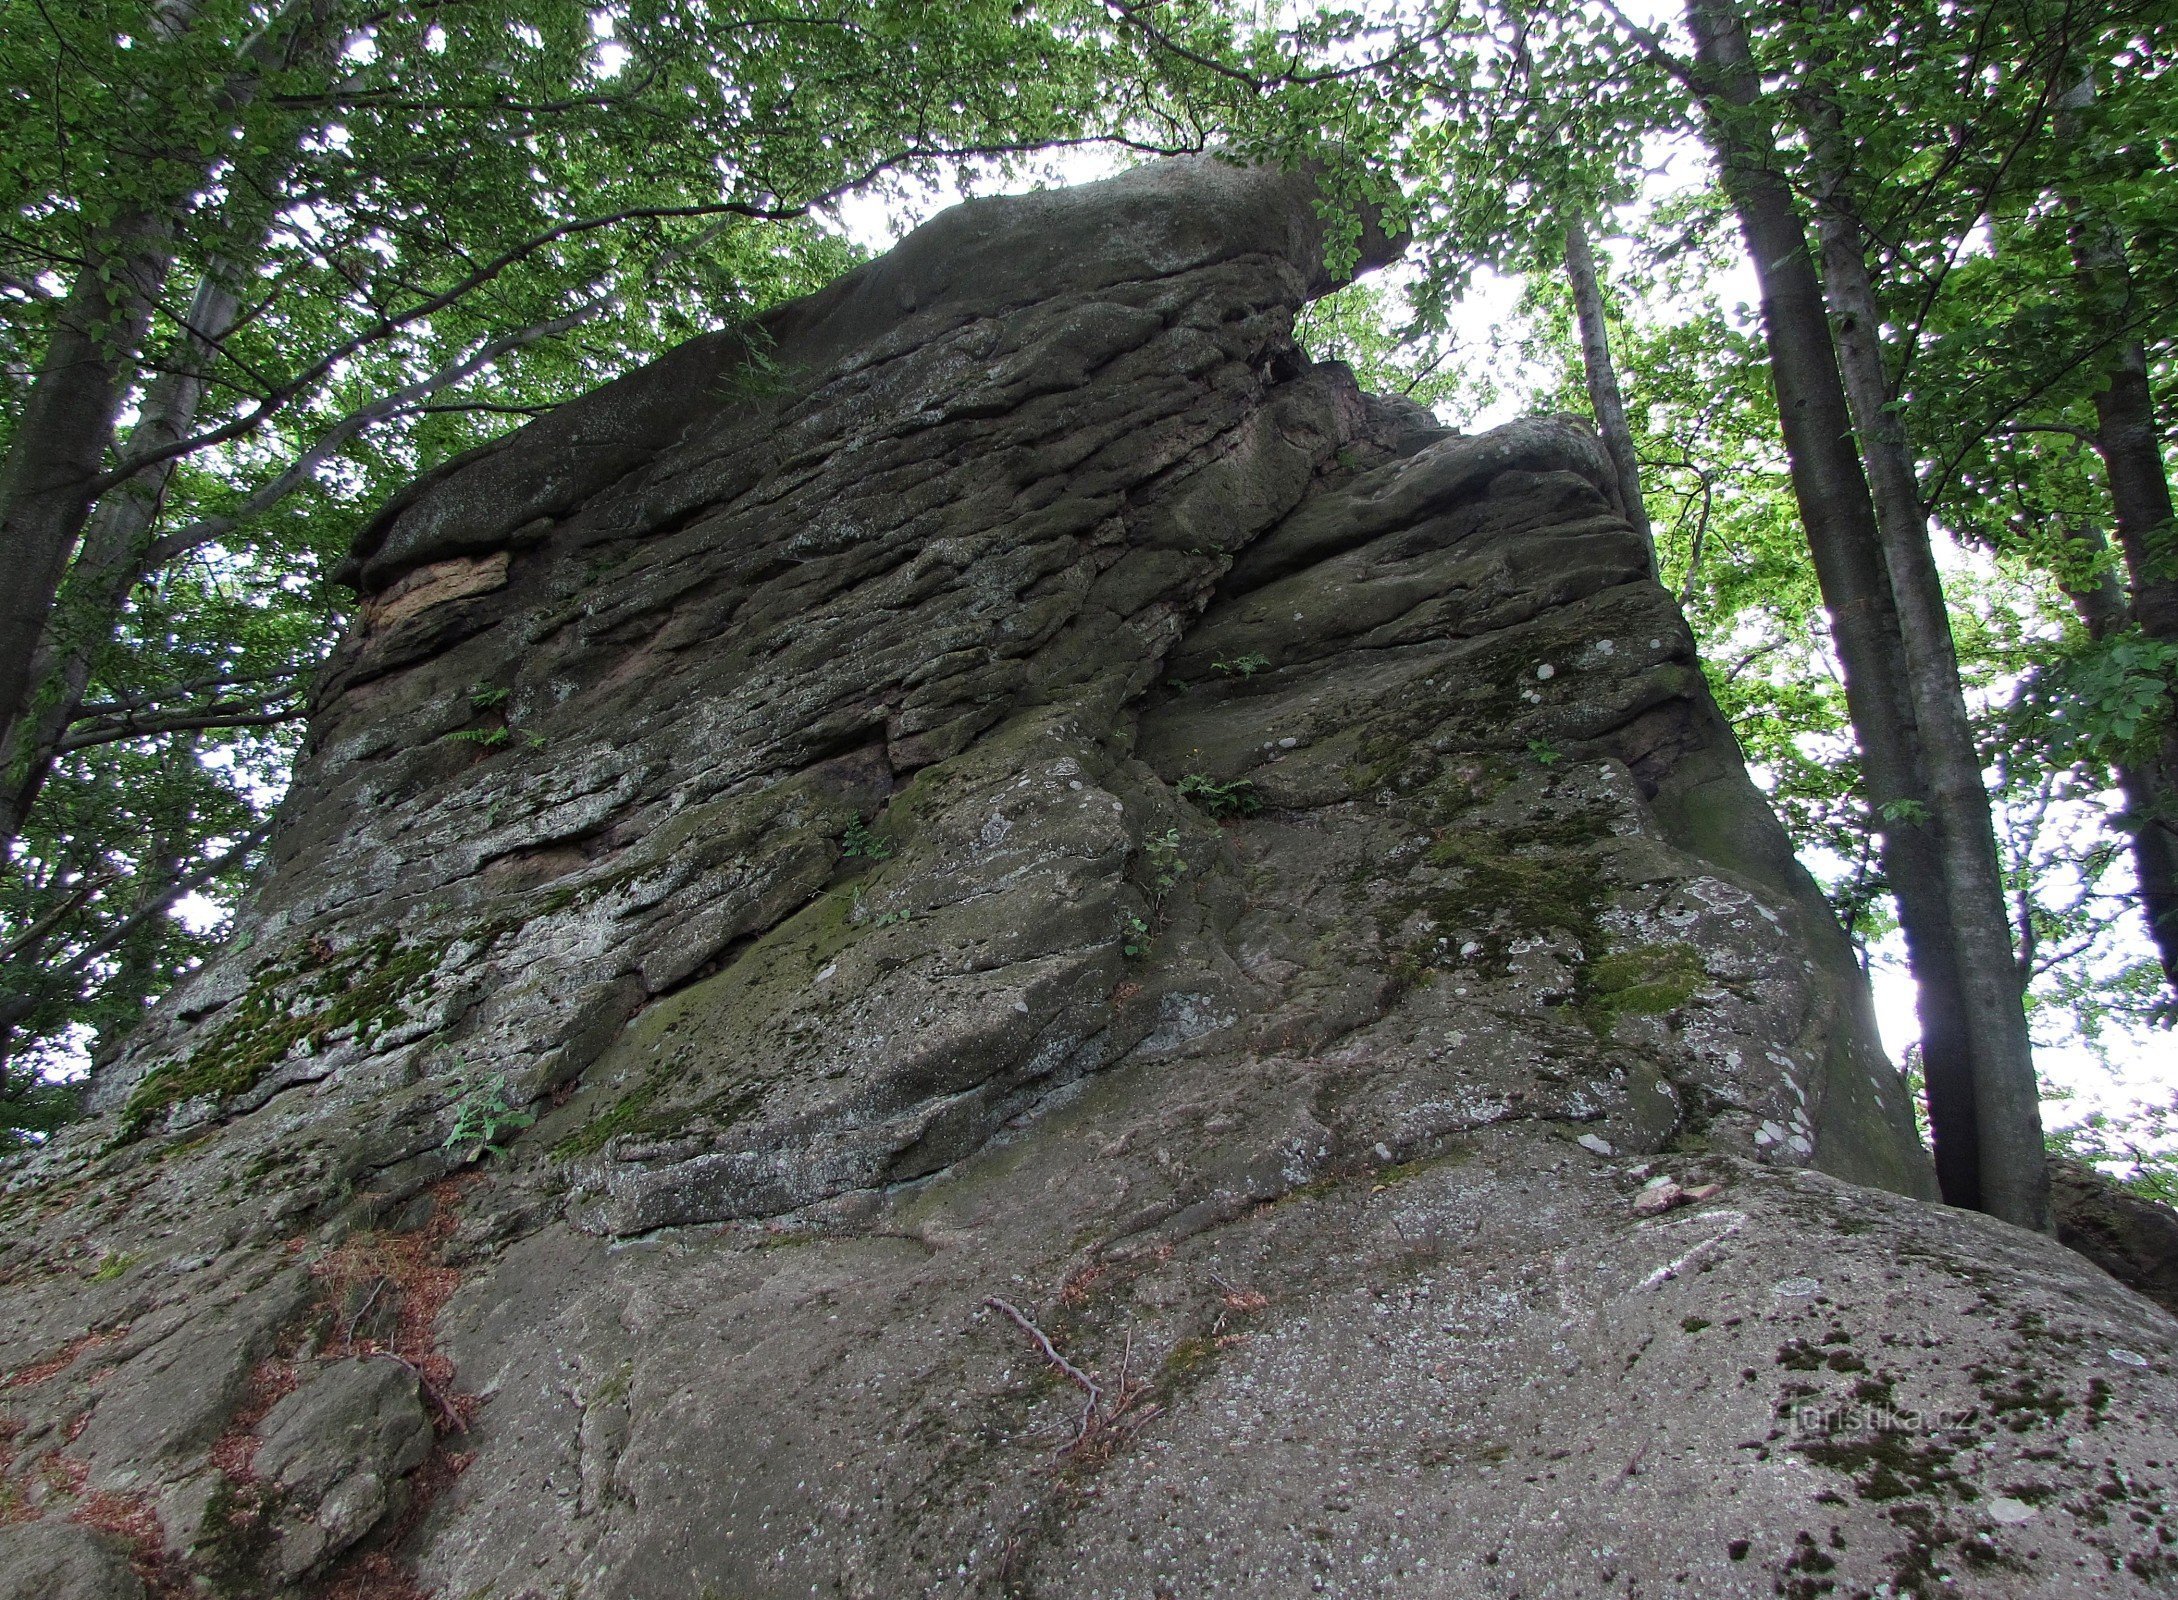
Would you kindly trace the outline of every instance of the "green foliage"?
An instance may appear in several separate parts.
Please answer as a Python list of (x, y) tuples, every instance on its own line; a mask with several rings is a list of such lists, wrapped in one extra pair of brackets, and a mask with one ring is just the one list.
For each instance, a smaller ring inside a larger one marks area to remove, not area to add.
[(2152, 759), (2154, 747), (2174, 724), (2173, 685), (2178, 682), (2178, 643), (2155, 640), (2131, 629), (2097, 640), (2086, 640), (2066, 656), (2032, 673), (2021, 694), (2021, 709), (2039, 712), (2045, 721), (2039, 731), (2047, 741), (2047, 758), (2058, 763), (2076, 762), (2107, 765), (2122, 759)]
[[(10, 9), (0, 62), (0, 447), (14, 439), (72, 278), (131, 215), (166, 223), (172, 252), (129, 406), (189, 355), (181, 314), (204, 275), (231, 263), (246, 311), (211, 355), (197, 428), (232, 432), (177, 459), (151, 534), (196, 533), (145, 564), (117, 613), (63, 617), (94, 645), (84, 708), (0, 879), (0, 1140), (37, 1138), (75, 1105), (55, 1075), (120, 1042), (150, 1001), (206, 956), (250, 871), (294, 753), (303, 691), (351, 604), (330, 576), (363, 516), (418, 474), (681, 341), (815, 287), (858, 259), (823, 207), (865, 178), (901, 197), (980, 151), (1008, 178), (1038, 171), (1036, 151), (1086, 141), (1318, 158), (1329, 170), (1334, 251), (1352, 247), (1358, 202), (1389, 199), (1415, 236), (1411, 272), (1337, 292), (1302, 313), (1295, 338), (1374, 388), (1465, 413), (1502, 400), (1586, 410), (1560, 262), (1565, 217), (1591, 222), (1665, 581), (1690, 613), (1713, 692), (1791, 834), (1864, 945), (1891, 930), (1873, 839), (1870, 811), (1785, 468), (1759, 327), (1734, 290), (1744, 259), (1728, 209), (1678, 145), (1695, 110), (1674, 67), (1609, 9), (1580, 5), (1372, 10), (1047, 4), (781, 6), (497, 0), (416, 9), (290, 8), (305, 28), (268, 55), (243, 53), (266, 9), (223, 0), (175, 11), (144, 0)], [(2109, 549), (2110, 485), (2087, 437), (2113, 353), (2138, 341), (2169, 437), (2178, 343), (2178, 86), (2169, 6), (2083, 13), (2048, 0), (1909, 4), (1881, 9), (1744, 7), (1781, 126), (1777, 158), (1798, 195), (1838, 194), (1863, 222), (1896, 404), (1929, 504), (1963, 553), (1948, 573), (1955, 639), (1999, 803), (2000, 840), (2042, 1021), (2085, 1036), (2147, 1014), (2161, 981), (2127, 941), (2126, 830), (2114, 765), (2146, 759), (2172, 737), (2178, 661), (2134, 624), (2084, 626), (2081, 598), (2135, 577)], [(198, 1092), (231, 1094), (312, 1032), (298, 1019), (260, 1018), (198, 1065), (161, 1063), (147, 1118)], [(1459, 300), (1484, 269), (1531, 275), (1504, 327), (1459, 329)], [(1255, 814), (1254, 786), (1188, 774), (1179, 791), (1215, 818)], [(892, 847), (857, 820), (842, 843), (849, 859), (883, 860)], [(489, 751), (540, 735), (480, 725), (447, 736)], [(2124, 270), (2081, 270), (2077, 243), (2111, 240)], [(508, 688), (476, 684), (470, 709), (503, 722)], [(1270, 665), (1252, 652), (1212, 668), (1243, 680)]]
[(873, 832), (861, 818), (857, 817), (849, 822), (841, 841), (842, 854), (845, 858), (879, 862), (891, 857), (895, 848), (892, 842)]
[(536, 1122), (535, 1114), (510, 1102), (504, 1075), (496, 1075), (488, 1084), (472, 1085), (455, 1104), (456, 1114), (442, 1147), (459, 1156), (467, 1146), (466, 1160), (475, 1160), (501, 1147), (503, 1140)]
[(1122, 953), (1127, 959), (1140, 959), (1148, 954), (1154, 942), (1154, 933), (1149, 923), (1137, 914), (1127, 913), (1122, 916), (1120, 941)]
[[(150, 232), (158, 247), (138, 264), (156, 305), (141, 359), (112, 413), (123, 429), (161, 375), (199, 366), (204, 385), (143, 541), (119, 556), (116, 609), (81, 562), (67, 580), (55, 634), (91, 659), (81, 716), (39, 796), (0, 885), (0, 1138), (36, 1137), (73, 1103), (51, 1080), (119, 1043), (150, 1001), (205, 957), (249, 876), (294, 754), (303, 690), (345, 623), (352, 598), (330, 578), (363, 518), (421, 474), (694, 335), (726, 327), (831, 280), (861, 257), (828, 208), (852, 191), (925, 205), (940, 181), (1016, 183), (1050, 173), (1049, 151), (1092, 144), (1137, 154), (1225, 145), (1241, 156), (1322, 157), (1336, 197), (1325, 214), (1335, 253), (1351, 253), (1359, 201), (1397, 197), (1385, 166), (1407, 93), (1381, 76), (1312, 70), (1395, 51), (1397, 24), (1336, 10), (1262, 19), (1212, 6), (1141, 14), (1083, 0), (741, 5), (679, 0), (479, 0), (425, 8), (73, 0), (8, 10), (0, 57), (0, 449), (11, 448), (75, 276)], [(241, 311), (210, 347), (195, 344), (187, 309), (204, 283), (236, 289)], [(494, 750), (517, 735), (479, 727), (455, 737)], [(779, 381), (757, 350), (745, 376), (754, 391)], [(508, 691), (478, 684), (472, 709), (499, 711)]]
[(1256, 815), (1262, 808), (1262, 798), (1251, 780), (1243, 778), (1220, 783), (1199, 772), (1182, 775), (1176, 787), (1176, 792), (1211, 817), (1222, 820)]
[(1142, 847), (1143, 860), (1149, 872), (1153, 902), (1159, 902), (1186, 877), (1189, 869), (1183, 853), (1181, 836), (1178, 828), (1169, 828), (1162, 833), (1145, 836)]
[(2094, 1112), (2074, 1123), (2053, 1128), (2046, 1139), (2050, 1152), (2095, 1166), (2141, 1197), (2178, 1207), (2178, 1094), (2164, 1103), (2143, 1102), (2124, 1114)]

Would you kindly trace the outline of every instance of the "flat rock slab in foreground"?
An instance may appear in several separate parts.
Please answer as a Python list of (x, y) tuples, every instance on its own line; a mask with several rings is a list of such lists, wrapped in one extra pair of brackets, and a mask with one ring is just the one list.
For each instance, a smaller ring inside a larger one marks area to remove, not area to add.
[(1294, 312), (1332, 284), (1306, 179), (1183, 161), (1066, 193), (971, 203), (756, 330), (706, 337), (421, 483), (366, 531), (348, 568), (364, 602), (326, 674), (267, 882), (226, 953), (165, 1004), (96, 1083), (97, 1118), (11, 1172), (0, 1261), (0, 1597), (31, 1593), (65, 1562), (72, 1593), (565, 1596), (2112, 1595), (2173, 1587), (2174, 1323), (2056, 1243), (1934, 1205), (1902, 1084), (1879, 1051), (1852, 956), (1751, 783), (1584, 427), (1543, 418), (1465, 439), (1294, 349)]

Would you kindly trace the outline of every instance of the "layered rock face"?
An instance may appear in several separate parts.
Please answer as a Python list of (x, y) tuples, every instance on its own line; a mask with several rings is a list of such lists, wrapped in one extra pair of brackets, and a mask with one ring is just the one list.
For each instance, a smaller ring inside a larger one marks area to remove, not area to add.
[(820, 295), (676, 352), (427, 479), (366, 531), (349, 568), (364, 603), (325, 676), (266, 882), (232, 942), (97, 1077), (94, 1120), (9, 1173), (0, 1324), (0, 1595), (225, 1592), (500, 1596), (2114, 1594), (2171, 1585), (2178, 1324), (2055, 1243), (1935, 1205), (1902, 1082), (1880, 1054), (1852, 956), (1745, 772), (1591, 434), (1552, 418), (1463, 438), (1295, 349), (1294, 314), (1335, 282), (1306, 178), (1180, 161), (1069, 192), (962, 205)]

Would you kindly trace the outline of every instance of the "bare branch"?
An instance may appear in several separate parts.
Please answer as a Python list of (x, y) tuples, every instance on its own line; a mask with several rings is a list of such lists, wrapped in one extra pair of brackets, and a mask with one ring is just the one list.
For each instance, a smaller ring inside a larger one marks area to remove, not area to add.
[(272, 710), (249, 710), (243, 703), (231, 702), (160, 716), (143, 716), (132, 712), (74, 727), (57, 743), (57, 755), (132, 739), (176, 732), (275, 726), (299, 720), (306, 712), (300, 704)]
[(2068, 436), (2099, 451), (2102, 443), (2094, 431), (2072, 425), (2050, 422), (2024, 422), (1999, 425), (1992, 432), (2005, 435), (2044, 433)]
[(1083, 1390), (1087, 1397), (1074, 1440), (1068, 1446), (1069, 1450), (1086, 1439), (1096, 1422), (1106, 1392), (1091, 1376), (1060, 1353), (1047, 1335), (1017, 1307), (1005, 1300), (994, 1296), (985, 1298), (983, 1304), (1002, 1313), (1032, 1339), (1047, 1362), (1067, 1380)]
[(417, 381), (358, 408), (333, 425), (284, 470), (249, 496), (232, 513), (197, 520), (156, 541), (146, 556), (145, 570), (155, 569), (230, 531), (291, 495), (311, 477), (315, 469), (366, 428), (467, 377), (509, 351), (564, 332), (607, 311), (616, 297), (607, 293), (565, 315), (494, 339)]
[(88, 876), (74, 886), (63, 900), (39, 918), (21, 934), (0, 948), (0, 962), (12, 962), (27, 951), (40, 947), (63, 921), (103, 889), (123, 879), (127, 874), (117, 871)]
[(52, 978), (72, 977), (119, 948), (144, 924), (166, 913), (174, 903), (242, 863), (262, 843), (270, 831), (272, 820), (269, 814), (238, 839), (227, 851), (200, 864), (193, 872), (176, 878), (157, 894), (144, 901), (137, 909), (92, 939), (67, 961), (49, 972)]

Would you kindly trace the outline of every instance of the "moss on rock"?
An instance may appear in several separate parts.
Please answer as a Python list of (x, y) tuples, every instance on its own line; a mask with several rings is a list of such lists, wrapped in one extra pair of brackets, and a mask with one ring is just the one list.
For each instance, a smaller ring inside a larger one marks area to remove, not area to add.
[(410, 1000), (438, 968), (446, 942), (401, 945), (398, 935), (388, 932), (342, 955), (324, 956), (307, 946), (259, 971), (223, 1023), (184, 1059), (154, 1067), (138, 1084), (123, 1107), (121, 1139), (134, 1139), (178, 1104), (212, 1095), (223, 1102), (246, 1092), (299, 1047), (314, 1052), (346, 1030), (366, 1049), (373, 1038), (410, 1015)]
[(1599, 1036), (1608, 1036), (1613, 1020), (1624, 1014), (1665, 1014), (1683, 1006), (1708, 976), (1699, 951), (1682, 942), (1640, 946), (1595, 957), (1583, 969), (1578, 1007), (1580, 1015)]

